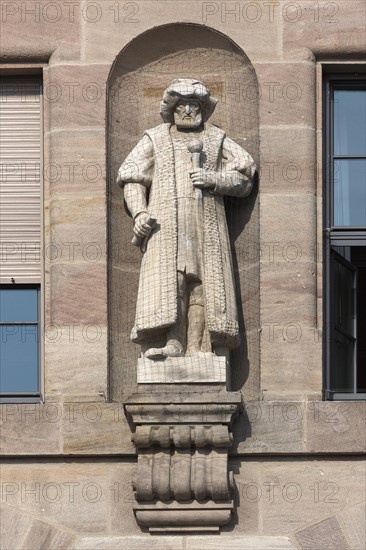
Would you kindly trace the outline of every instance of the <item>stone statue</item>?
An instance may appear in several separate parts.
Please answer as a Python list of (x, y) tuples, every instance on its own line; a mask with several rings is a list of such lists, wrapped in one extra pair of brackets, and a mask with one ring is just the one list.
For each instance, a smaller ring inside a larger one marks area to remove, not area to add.
[(160, 111), (164, 123), (147, 131), (120, 167), (117, 180), (124, 190), (124, 199), (134, 222), (134, 243), (140, 246), (143, 253), (137, 302), (135, 323), (131, 335), (132, 342), (141, 343), (143, 357), (153, 360), (164, 360), (168, 357), (181, 357), (204, 353), (221, 354), (239, 344), (239, 332), (232, 263), (224, 203), (225, 194), (241, 198), (248, 196), (252, 191), (255, 162), (246, 151), (225, 135), (223, 130), (207, 122), (217, 103), (203, 83), (193, 79), (174, 79), (164, 93)]

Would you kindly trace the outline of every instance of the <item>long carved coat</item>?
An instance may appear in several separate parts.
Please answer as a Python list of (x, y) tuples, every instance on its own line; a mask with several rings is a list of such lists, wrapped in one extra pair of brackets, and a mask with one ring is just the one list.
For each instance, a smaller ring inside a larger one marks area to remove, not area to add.
[[(153, 335), (174, 324), (177, 319), (177, 269), (178, 241), (177, 212), (180, 200), (177, 196), (174, 151), (169, 124), (165, 123), (145, 132), (144, 136), (120, 167), (118, 180), (125, 188), (125, 201), (133, 219), (144, 210), (157, 217), (157, 225), (150, 235), (145, 252), (142, 259), (135, 322), (131, 335), (133, 342), (148, 342)], [(224, 195), (243, 197), (250, 193), (255, 167), (252, 157), (237, 144), (225, 136), (224, 131), (206, 122), (203, 135), (202, 166), (205, 170), (218, 172), (221, 176), (213, 191), (203, 190), (202, 197), (203, 232), (203, 283), (205, 302), (205, 320), (212, 342), (232, 348), (239, 343), (239, 332), (232, 263), (224, 203)]]

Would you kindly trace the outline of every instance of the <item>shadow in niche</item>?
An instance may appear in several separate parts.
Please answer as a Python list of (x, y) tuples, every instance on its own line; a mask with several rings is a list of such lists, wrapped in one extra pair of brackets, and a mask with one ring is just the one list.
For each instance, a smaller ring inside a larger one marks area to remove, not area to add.
[[(126, 74), (137, 70), (151, 63), (159, 60), (163, 57), (185, 50), (190, 50), (194, 48), (218, 48), (218, 39), (220, 49), (237, 54), (244, 58), (248, 59), (240, 48), (225, 35), (218, 31), (199, 24), (189, 23), (180, 23), (178, 24), (168, 24), (153, 28), (143, 33), (135, 40), (127, 45), (120, 53), (116, 59), (111, 71), (113, 78), (118, 78)], [(117, 63), (121, 55), (123, 58), (123, 63)]]
[(256, 203), (258, 192), (258, 174), (256, 171), (253, 189), (251, 195), (242, 201), (227, 197), (225, 203), (231, 247), (233, 267), (238, 309), (238, 317), (240, 336), (240, 346), (231, 352), (231, 372), (230, 389), (233, 391), (240, 391), (247, 380), (249, 375), (250, 363), (248, 349), (247, 332), (244, 317), (244, 310), (240, 277), (240, 269), (238, 259), (238, 255), (244, 255), (244, 263), (246, 260), (246, 251), (244, 245), (244, 250), (237, 249), (234, 244), (237, 238), (242, 234), (252, 215)]
[(238, 199), (235, 197), (225, 197), (225, 208), (229, 225), (229, 231), (230, 239), (232, 239), (232, 243), (234, 243), (244, 230), (251, 218), (258, 194), (258, 174), (256, 171), (254, 178), (253, 185), (253, 189), (250, 195), (243, 199)]

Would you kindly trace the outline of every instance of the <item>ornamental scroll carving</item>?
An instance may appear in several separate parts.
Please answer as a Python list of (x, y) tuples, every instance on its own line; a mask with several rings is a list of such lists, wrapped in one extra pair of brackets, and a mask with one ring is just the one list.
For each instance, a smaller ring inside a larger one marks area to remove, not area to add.
[[(234, 485), (232, 473), (228, 471), (228, 450), (233, 442), (230, 427), (232, 415), (239, 410), (240, 402), (240, 395), (227, 392), (224, 397), (218, 392), (215, 400), (211, 394), (191, 394), (184, 403), (167, 403), (168, 395), (164, 397), (160, 396), (161, 406), (151, 404), (152, 395), (137, 394), (131, 397), (126, 408), (136, 426), (136, 430), (132, 437), (138, 454), (138, 464), (133, 486), (136, 497), (135, 513), (137, 521), (151, 531), (190, 531), (194, 530), (215, 531), (230, 521), (233, 509), (233, 493)], [(208, 408), (209, 424), (206, 417), (206, 406)], [(207, 403), (212, 398), (215, 402)], [(184, 424), (180, 420), (190, 422)]]
[(216, 500), (229, 500), (231, 492), (227, 470), (227, 449), (231, 446), (232, 440), (227, 426), (160, 426), (138, 427), (133, 439), (135, 445), (139, 452), (138, 472), (135, 483), (136, 494), (138, 501), (151, 501), (155, 498), (163, 502), (174, 500), (182, 502), (211, 499)]

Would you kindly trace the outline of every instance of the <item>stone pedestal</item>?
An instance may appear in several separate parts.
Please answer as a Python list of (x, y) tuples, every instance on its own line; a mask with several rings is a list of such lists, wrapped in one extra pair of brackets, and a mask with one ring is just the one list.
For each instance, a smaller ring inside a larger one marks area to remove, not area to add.
[(228, 470), (228, 451), (232, 441), (230, 427), (233, 415), (240, 409), (241, 397), (239, 393), (220, 391), (186, 393), (172, 392), (149, 394), (139, 393), (131, 396), (125, 406), (135, 428), (132, 438), (138, 453), (138, 467), (134, 485), (136, 500), (134, 508), (136, 518), (139, 524), (146, 527), (151, 531), (218, 531), (220, 527), (230, 521), (233, 508), (233, 479)]
[(217, 383), (226, 384), (227, 377), (228, 361), (226, 357), (222, 356), (218, 356), (212, 353), (205, 353), (201, 352), (192, 356), (182, 357), (169, 357), (161, 361), (153, 361), (143, 357), (138, 359), (137, 374), (137, 380), (138, 384), (152, 384), (197, 383)]

